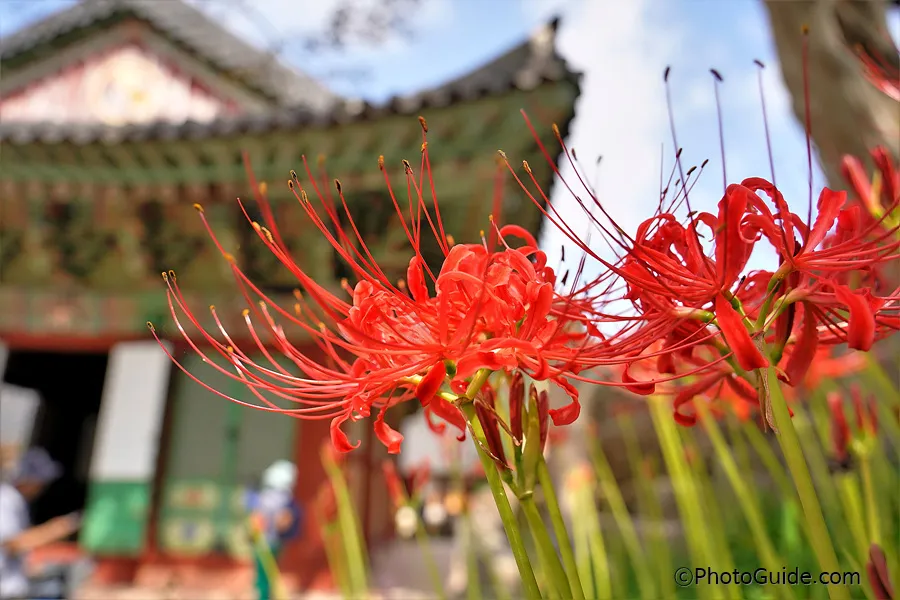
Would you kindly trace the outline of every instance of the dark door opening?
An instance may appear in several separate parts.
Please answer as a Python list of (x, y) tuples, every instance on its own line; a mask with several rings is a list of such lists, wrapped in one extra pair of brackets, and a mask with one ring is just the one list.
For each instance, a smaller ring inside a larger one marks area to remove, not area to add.
[(108, 360), (108, 354), (32, 352), (11, 350), (3, 379), (6, 383), (38, 391), (41, 397), (31, 438), (31, 446), (43, 447), (63, 467), (63, 475), (46, 490), (31, 506), (31, 516), (33, 524), (40, 524), (54, 517), (85, 509), (90, 460)]

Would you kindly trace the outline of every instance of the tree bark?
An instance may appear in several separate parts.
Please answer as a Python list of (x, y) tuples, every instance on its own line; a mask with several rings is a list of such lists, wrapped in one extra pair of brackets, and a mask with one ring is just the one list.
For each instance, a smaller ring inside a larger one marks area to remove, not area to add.
[(900, 103), (878, 90), (866, 77), (864, 68), (854, 49), (863, 47), (870, 56), (878, 57), (896, 68), (900, 63), (897, 51), (887, 27), (887, 0), (764, 0), (770, 17), (771, 28), (785, 83), (793, 99), (793, 109), (799, 121), (806, 122), (802, 51), (804, 26), (809, 26), (807, 67), (809, 76), (810, 100), (809, 110), (812, 123), (812, 139), (829, 186), (839, 189), (847, 188), (840, 171), (841, 158), (846, 154), (857, 156), (871, 170), (869, 151), (877, 146), (887, 147), (896, 162), (900, 156)]

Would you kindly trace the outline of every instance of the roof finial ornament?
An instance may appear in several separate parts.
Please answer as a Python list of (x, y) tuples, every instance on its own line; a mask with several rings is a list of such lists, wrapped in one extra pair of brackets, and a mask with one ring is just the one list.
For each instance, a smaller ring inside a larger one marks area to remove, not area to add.
[(530, 39), (530, 44), (531, 50), (535, 58), (544, 58), (552, 56), (554, 49), (554, 45), (556, 29), (556, 21), (542, 24), (533, 34)]

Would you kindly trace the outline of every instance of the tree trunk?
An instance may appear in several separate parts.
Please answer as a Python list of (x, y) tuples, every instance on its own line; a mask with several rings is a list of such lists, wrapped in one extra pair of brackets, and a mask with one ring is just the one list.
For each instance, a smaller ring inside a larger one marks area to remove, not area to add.
[(857, 46), (896, 69), (900, 64), (897, 51), (887, 27), (887, 2), (883, 0), (858, 1), (848, 0), (764, 0), (766, 5), (785, 83), (792, 97), (794, 113), (801, 122), (805, 122), (806, 114), (804, 95), (802, 48), (804, 26), (808, 26), (810, 107), (812, 126), (812, 139), (829, 186), (839, 189), (847, 187), (840, 173), (840, 161), (845, 154), (855, 155), (871, 170), (869, 151), (877, 146), (886, 146), (896, 161), (900, 156), (900, 103), (876, 88), (866, 77), (865, 70), (855, 51)]

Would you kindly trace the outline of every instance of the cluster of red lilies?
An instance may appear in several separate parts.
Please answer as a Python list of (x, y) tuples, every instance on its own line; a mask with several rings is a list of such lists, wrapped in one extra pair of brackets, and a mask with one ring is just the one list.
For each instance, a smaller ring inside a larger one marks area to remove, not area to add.
[[(481, 374), (498, 371), (552, 382), (570, 396), (571, 403), (553, 411), (542, 405), (557, 426), (572, 422), (580, 412), (575, 381), (597, 382), (585, 371), (604, 366), (623, 366), (622, 380), (601, 382), (642, 394), (653, 394), (659, 385), (677, 381), (676, 418), (689, 425), (694, 418), (681, 409), (697, 395), (725, 387), (751, 402), (761, 397), (761, 371), (775, 366), (781, 381), (792, 386), (803, 379), (820, 347), (846, 343), (851, 349), (869, 350), (875, 341), (900, 328), (899, 290), (886, 288), (881, 269), (900, 255), (898, 224), (890, 218), (900, 202), (900, 177), (883, 150), (874, 154), (881, 173), (873, 188), (859, 163), (848, 160), (846, 170), (856, 197), (852, 202), (845, 191), (821, 190), (816, 219), (795, 213), (773, 183), (755, 177), (727, 187), (715, 214), (690, 210), (688, 172), (673, 199), (664, 194), (657, 211), (631, 236), (594, 218), (593, 207), (603, 210), (602, 202), (585, 187), (590, 203), (573, 194), (618, 250), (615, 260), (603, 259), (560, 218), (525, 163), (523, 179), (507, 162), (506, 166), (551, 224), (561, 229), (584, 254), (570, 285), (553, 270), (532, 235), (514, 224), (500, 225), (499, 192), (488, 236), (478, 243), (458, 244), (445, 231), (432, 181), (425, 120), (421, 119), (423, 140), (419, 170), (404, 161), (406, 201), (398, 200), (382, 158), (378, 163), (411, 247), (406, 280), (392, 281), (376, 262), (353, 223), (339, 183), (315, 176), (307, 165), (304, 179), (292, 172), (289, 184), (300, 206), (356, 276), (355, 286), (344, 280), (341, 294), (312, 279), (292, 258), (273, 219), (263, 186), (250, 179), (265, 223), (250, 222), (263, 243), (298, 280), (297, 302), (291, 311), (279, 306), (248, 278), (215, 236), (200, 206), (198, 211), (220, 252), (228, 259), (250, 308), (244, 314), (253, 350), (244, 350), (212, 311), (220, 336), (205, 330), (187, 305), (174, 275), (167, 276), (169, 307), (183, 336), (211, 367), (245, 384), (262, 409), (305, 419), (330, 419), (334, 447), (341, 452), (355, 448), (341, 428), (344, 422), (374, 416), (375, 433), (391, 452), (399, 452), (402, 436), (385, 422), (385, 413), (392, 405), (416, 398), (436, 430), (444, 427), (433, 416), (466, 431), (459, 403), (471, 401), (491, 414), (495, 392)], [(773, 247), (780, 262), (770, 270), (746, 270), (752, 251), (763, 243)], [(444, 256), (442, 265), (427, 265), (420, 249), (425, 235), (434, 236)], [(587, 260), (599, 261), (606, 270), (592, 282), (579, 282)], [(316, 345), (316, 352), (303, 351), (283, 326), (294, 326)], [(610, 314), (608, 306), (623, 299), (632, 306), (627, 314)], [(188, 323), (200, 333), (191, 336), (183, 326)], [(250, 353), (261, 353), (265, 362), (254, 362)], [(678, 217), (680, 205), (687, 204), (687, 216)], [(560, 138), (565, 157), (572, 157)]]

